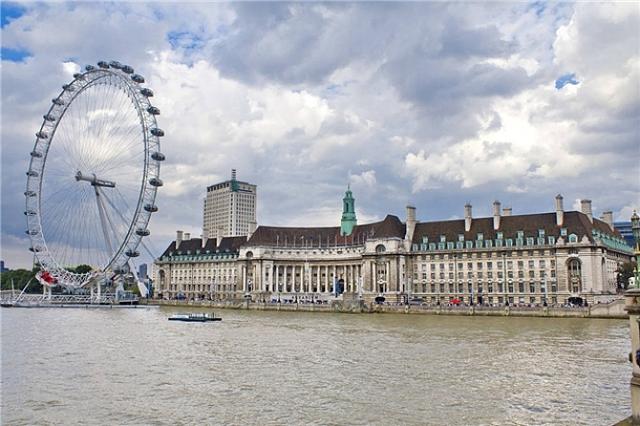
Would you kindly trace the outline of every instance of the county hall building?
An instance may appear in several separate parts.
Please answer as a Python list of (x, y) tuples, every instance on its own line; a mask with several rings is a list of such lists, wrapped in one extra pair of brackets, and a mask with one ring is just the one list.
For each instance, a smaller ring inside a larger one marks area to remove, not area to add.
[(415, 207), (407, 206), (404, 221), (392, 214), (377, 222), (358, 225), (352, 191), (347, 190), (343, 199), (343, 211), (340, 227), (292, 227), (250, 226), (247, 236), (208, 238), (208, 230), (204, 229), (203, 238), (183, 238), (181, 233), (155, 262), (156, 288), (163, 298), (183, 297), (222, 300), (251, 300), (262, 302), (312, 302), (346, 299), (372, 301), (381, 295), (389, 303), (418, 299), (430, 304), (442, 304), (454, 302), (497, 305), (522, 304), (592, 303), (613, 296), (617, 291), (616, 272), (620, 264), (631, 260), (632, 250), (613, 226), (612, 212), (605, 212), (601, 219), (593, 218), (590, 200), (581, 200), (581, 211), (564, 211), (562, 196), (555, 198), (555, 211), (514, 216), (511, 210), (494, 201), (492, 217), (473, 217), (471, 205), (464, 206), (464, 219), (441, 221), (418, 221)]

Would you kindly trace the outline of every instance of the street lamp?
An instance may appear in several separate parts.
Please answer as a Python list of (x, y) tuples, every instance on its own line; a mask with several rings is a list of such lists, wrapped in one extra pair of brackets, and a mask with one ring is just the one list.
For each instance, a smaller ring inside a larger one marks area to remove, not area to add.
[(635, 241), (635, 246), (634, 253), (636, 261), (634, 279), (634, 283), (636, 288), (640, 288), (640, 218), (634, 209), (631, 219), (632, 229), (633, 236)]

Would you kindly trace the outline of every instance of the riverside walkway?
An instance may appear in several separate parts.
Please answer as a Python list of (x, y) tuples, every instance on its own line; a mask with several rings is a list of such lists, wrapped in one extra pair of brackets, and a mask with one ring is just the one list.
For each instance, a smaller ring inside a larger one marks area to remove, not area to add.
[(280, 311), (349, 313), (380, 313), (438, 315), (481, 316), (547, 317), (628, 319), (628, 315), (624, 310), (624, 300), (620, 300), (583, 307), (547, 306), (493, 306), (477, 305), (473, 306), (455, 305), (421, 305), (369, 304), (362, 301), (341, 301), (337, 300), (326, 303), (281, 303), (238, 301), (217, 302), (204, 300), (196, 301), (148, 299), (141, 299), (139, 303), (144, 304), (166, 306), (185, 306), (210, 308)]

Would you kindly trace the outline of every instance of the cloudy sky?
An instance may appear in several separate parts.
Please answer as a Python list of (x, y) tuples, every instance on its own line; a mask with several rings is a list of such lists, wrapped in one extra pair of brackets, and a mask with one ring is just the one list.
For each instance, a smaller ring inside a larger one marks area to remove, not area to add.
[(390, 212), (404, 218), (404, 206), (414, 204), (422, 221), (461, 217), (465, 201), (473, 204), (475, 216), (489, 215), (495, 198), (518, 214), (553, 210), (553, 196), (562, 192), (567, 209), (574, 209), (579, 198), (592, 198), (595, 215), (613, 209), (615, 220), (627, 220), (640, 201), (640, 9), (637, 3), (594, 4), (501, 2), (495, 3), (166, 3), (2, 3), (2, 132), (2, 257), (11, 268), (31, 264), (25, 236), (24, 199), (25, 174), (35, 134), (52, 99), (80, 67), (104, 59), (130, 63), (156, 93), (153, 102), (163, 111), (158, 121), (167, 134), (162, 143), (167, 159), (161, 172), (165, 183), (159, 194), (160, 212), (152, 219), (153, 249), (162, 250), (178, 228), (199, 235), (202, 221), (202, 202), (206, 186), (229, 177), (231, 167), (238, 169), (239, 178), (259, 185), (258, 224), (279, 225), (338, 225), (346, 184), (352, 185), (360, 223), (380, 219)]

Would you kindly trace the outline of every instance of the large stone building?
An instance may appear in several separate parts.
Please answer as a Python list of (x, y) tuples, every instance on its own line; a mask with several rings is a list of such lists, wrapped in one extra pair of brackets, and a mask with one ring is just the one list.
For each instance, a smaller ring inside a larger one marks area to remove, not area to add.
[(204, 200), (203, 219), (203, 230), (209, 235), (217, 238), (248, 235), (255, 229), (257, 196), (257, 186), (246, 182), (238, 181), (236, 177), (236, 170), (232, 169), (231, 179), (207, 187), (207, 192)]
[[(240, 238), (203, 243), (201, 238), (171, 244), (156, 263), (160, 290), (167, 298), (182, 294), (187, 297), (224, 298), (241, 299), (246, 296), (259, 301), (311, 301), (352, 298), (370, 301), (380, 296), (391, 302), (401, 302), (415, 297), (432, 304), (444, 303), (527, 304), (592, 302), (616, 293), (616, 272), (618, 265), (631, 259), (632, 251), (613, 227), (611, 212), (605, 212), (603, 221), (593, 217), (590, 200), (583, 200), (581, 211), (564, 211), (562, 197), (557, 195), (555, 212), (512, 216), (510, 208), (501, 209), (500, 202), (493, 203), (493, 217), (473, 218), (471, 205), (465, 206), (463, 220), (417, 222), (415, 208), (407, 206), (405, 222), (392, 215), (379, 222), (360, 225), (356, 222), (355, 201), (348, 190), (343, 201), (342, 224), (338, 227), (278, 227), (260, 226), (245, 240)], [(220, 277), (227, 270), (227, 279), (222, 289)]]

